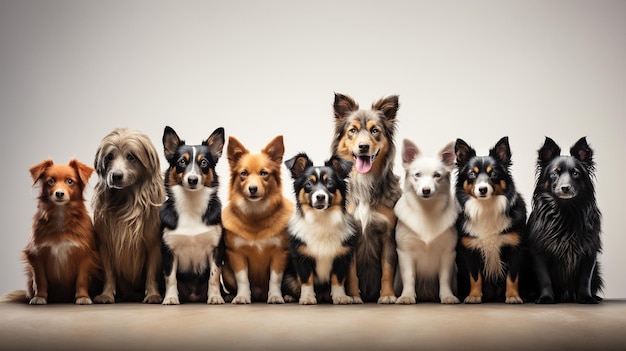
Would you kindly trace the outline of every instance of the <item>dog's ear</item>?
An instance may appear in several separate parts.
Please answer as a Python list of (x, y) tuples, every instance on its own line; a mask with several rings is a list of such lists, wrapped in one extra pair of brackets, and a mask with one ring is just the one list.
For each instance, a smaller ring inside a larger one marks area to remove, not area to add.
[(494, 147), (490, 150), (489, 155), (495, 159), (500, 163), (507, 166), (511, 165), (511, 152), (507, 135), (498, 141)]
[(164, 130), (162, 141), (163, 142), (165, 158), (169, 161), (174, 157), (176, 151), (179, 146), (185, 144), (185, 141), (180, 139), (174, 129), (167, 125)]
[(249, 153), (249, 150), (245, 148), (241, 142), (234, 137), (229, 136), (228, 140), (227, 153), (227, 157), (231, 169), (235, 169), (238, 162), (240, 158), (244, 155)]
[(560, 155), (561, 151), (560, 147), (556, 144), (554, 140), (546, 136), (543, 146), (538, 150), (538, 158), (537, 162), (542, 167), (552, 160)]
[(397, 114), (399, 107), (399, 95), (392, 95), (382, 98), (373, 104), (372, 105), (372, 110), (380, 110), (383, 114), (387, 120), (394, 120)]
[(439, 155), (442, 162), (445, 165), (449, 168), (451, 168), (454, 166), (455, 156), (456, 158), (455, 151), (455, 145), (454, 141), (451, 141), (439, 151)]
[(570, 154), (577, 159), (583, 163), (593, 163), (593, 150), (589, 146), (586, 140), (586, 137), (581, 137), (570, 149)]
[(78, 175), (83, 186), (87, 185), (90, 178), (95, 169), (85, 164), (80, 162), (73, 158), (69, 161), (69, 165), (75, 170)]
[(462, 139), (458, 138), (455, 143), (454, 151), (456, 156), (456, 165), (461, 168), (468, 162), (471, 158), (476, 156), (476, 153), (474, 149)]
[(412, 162), (416, 159), (420, 152), (419, 148), (417, 147), (415, 143), (414, 143), (408, 139), (403, 139), (402, 154), (402, 158), (403, 166), (407, 167)]
[(333, 106), (335, 119), (342, 119), (352, 112), (359, 109), (359, 105), (349, 96), (339, 93), (335, 93), (334, 102)]
[(209, 151), (213, 158), (216, 163), (220, 157), (221, 157), (225, 140), (225, 133), (224, 128), (220, 127), (215, 129), (207, 139), (202, 144), (209, 147)]
[(299, 178), (304, 172), (308, 168), (314, 166), (306, 153), (300, 153), (295, 156), (289, 160), (285, 161), (285, 165), (291, 173), (293, 179)]
[(268, 143), (262, 151), (264, 153), (274, 162), (278, 164), (282, 162), (282, 159), (285, 151), (284, 146), (283, 137), (282, 135), (278, 135)]
[(327, 162), (326, 160), (325, 166), (333, 168), (339, 175), (341, 179), (345, 179), (349, 177), (351, 171), (354, 163), (336, 155), (333, 155)]
[(51, 159), (47, 159), (33, 166), (28, 170), (31, 174), (33, 180), (33, 184), (37, 182), (42, 176), (49, 167), (53, 165), (53, 161)]

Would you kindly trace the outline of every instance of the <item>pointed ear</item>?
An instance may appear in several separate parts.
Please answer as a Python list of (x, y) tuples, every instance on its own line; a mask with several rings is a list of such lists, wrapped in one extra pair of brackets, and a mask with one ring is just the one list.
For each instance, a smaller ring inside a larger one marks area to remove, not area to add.
[(353, 166), (353, 162), (347, 160), (340, 157), (334, 154), (329, 160), (325, 162), (325, 166), (333, 168), (340, 176), (341, 179), (345, 179), (349, 177), (351, 171)]
[(399, 99), (398, 95), (392, 95), (387, 97), (386, 97), (379, 100), (372, 105), (372, 110), (378, 110), (382, 111), (384, 115), (387, 120), (391, 120), (395, 119), (397, 112), (399, 108)]
[(554, 140), (546, 136), (543, 146), (538, 150), (538, 163), (543, 166), (557, 157), (560, 156), (561, 150), (559, 146), (554, 142)]
[(284, 146), (283, 137), (282, 135), (278, 135), (268, 143), (262, 151), (264, 153), (273, 161), (277, 163), (281, 163), (285, 151)]
[(420, 152), (419, 148), (413, 142), (408, 139), (403, 139), (402, 152), (402, 160), (403, 164), (405, 167), (407, 166), (416, 159)]
[(87, 185), (90, 178), (92, 174), (95, 170), (91, 167), (73, 158), (69, 161), (69, 165), (73, 168), (74, 168), (80, 179), (83, 185), (83, 186)]
[(215, 129), (211, 134), (202, 144), (209, 147), (209, 151), (216, 163), (221, 156), (223, 151), (223, 148), (225, 140), (225, 133), (224, 128), (220, 127)]
[(333, 106), (335, 118), (342, 119), (352, 112), (359, 109), (359, 105), (350, 96), (338, 93), (335, 93), (334, 102)]
[(297, 179), (303, 174), (305, 170), (313, 165), (306, 153), (299, 153), (299, 154), (290, 159), (285, 161), (285, 165), (291, 173), (293, 179)]
[(42, 176), (49, 167), (53, 165), (53, 161), (50, 159), (48, 159), (44, 161), (35, 165), (30, 168), (29, 171), (31, 174), (33, 180), (33, 184), (37, 182)]
[(456, 163), (458, 167), (463, 167), (471, 158), (476, 156), (476, 153), (474, 149), (462, 139), (458, 138), (455, 143), (455, 147)]
[(175, 154), (176, 150), (180, 145), (184, 145), (186, 141), (181, 140), (173, 128), (166, 126), (164, 132), (162, 140), (164, 148), (164, 152), (165, 158), (169, 161)]
[(455, 148), (454, 150), (455, 145), (454, 141), (450, 141), (443, 149), (440, 150), (439, 155), (441, 160), (448, 168), (452, 168), (454, 166), (455, 156), (456, 158), (455, 152)]
[(249, 153), (249, 150), (245, 148), (241, 142), (234, 137), (230, 136), (228, 140), (227, 154), (227, 158), (231, 169), (234, 169), (240, 158), (244, 155)]
[(589, 164), (593, 164), (593, 150), (589, 146), (586, 140), (586, 137), (581, 137), (570, 149), (570, 154), (577, 159), (583, 163)]
[(511, 165), (511, 153), (508, 139), (507, 135), (498, 141), (494, 147), (490, 151), (489, 155), (497, 160), (502, 164), (507, 165)]

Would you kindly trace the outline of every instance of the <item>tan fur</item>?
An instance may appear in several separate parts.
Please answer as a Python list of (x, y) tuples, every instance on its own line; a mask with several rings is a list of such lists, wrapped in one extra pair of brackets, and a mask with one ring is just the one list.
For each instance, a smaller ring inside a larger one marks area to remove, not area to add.
[[(284, 147), (282, 136), (277, 136), (258, 154), (251, 154), (235, 137), (229, 137), (227, 153), (230, 169), (229, 203), (222, 212), (222, 222), (225, 230), (226, 260), (223, 269), (223, 277), (225, 288), (231, 293), (237, 293), (232, 303), (248, 303), (255, 301), (267, 300), (268, 303), (284, 303), (281, 292), (271, 292), (271, 271), (281, 279), (288, 260), (287, 227), (289, 219), (294, 211), (294, 204), (283, 196), (281, 170)], [(238, 286), (236, 274), (246, 271), (250, 291), (246, 292)], [(254, 202), (251, 198), (255, 195), (259, 197)], [(256, 187), (256, 192), (251, 192), (251, 188)]]
[(99, 274), (100, 263), (92, 221), (87, 212), (84, 201), (83, 192), (94, 169), (73, 159), (66, 165), (55, 165), (52, 160), (45, 160), (29, 169), (35, 184), (39, 184), (41, 190), (38, 202), (38, 208), (34, 218), (32, 234), (23, 252), (24, 259), (27, 264), (27, 281), (26, 298), (32, 304), (45, 304), (49, 302), (69, 302), (73, 301), (77, 304), (91, 304), (90, 287), (94, 287)]
[[(145, 303), (160, 303), (162, 298), (159, 291), (158, 279), (161, 273), (160, 228), (159, 209), (165, 198), (163, 181), (160, 168), (159, 155), (148, 136), (137, 130), (118, 128), (103, 138), (97, 150), (94, 163), (100, 179), (96, 186), (93, 199), (94, 223), (105, 274), (105, 284), (102, 293), (93, 300), (98, 303), (114, 303), (116, 297), (131, 301), (141, 300)], [(124, 181), (118, 186), (111, 179), (111, 168), (113, 164), (117, 165), (116, 169), (124, 173)]]

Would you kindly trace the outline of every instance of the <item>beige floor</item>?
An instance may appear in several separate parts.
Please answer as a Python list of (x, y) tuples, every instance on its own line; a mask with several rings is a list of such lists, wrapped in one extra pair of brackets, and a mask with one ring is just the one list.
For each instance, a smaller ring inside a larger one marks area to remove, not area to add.
[(189, 350), (193, 349), (246, 350), (302, 350), (325, 349), (357, 350), (438, 349), (444, 350), (545, 349), (594, 349), (599, 350), (626, 349), (626, 300), (611, 300), (595, 306), (568, 304), (545, 306), (530, 304), (515, 306), (497, 304), (445, 306), (436, 304), (420, 304), (412, 306), (384, 306), (373, 304), (346, 306), (320, 305), (315, 306), (254, 304), (245, 306), (190, 304), (178, 306), (144, 305), (137, 303), (86, 306), (64, 305), (33, 306), (18, 304), (0, 304), (0, 346), (2, 350), (127, 350), (131, 349), (154, 350)]

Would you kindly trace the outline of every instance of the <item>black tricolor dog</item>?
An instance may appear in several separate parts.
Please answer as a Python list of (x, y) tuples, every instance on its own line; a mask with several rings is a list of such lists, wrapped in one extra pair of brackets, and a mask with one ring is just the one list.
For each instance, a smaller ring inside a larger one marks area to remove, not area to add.
[(330, 296), (334, 304), (362, 303), (359, 294), (351, 296), (346, 295), (345, 282), (348, 274), (356, 274), (356, 268), (353, 264), (353, 256), (357, 238), (357, 228), (353, 218), (347, 213), (346, 206), (347, 182), (353, 163), (338, 157), (333, 157), (322, 166), (315, 166), (304, 152), (284, 162), (294, 178), (294, 191), (296, 199), (296, 211), (292, 217), (288, 226), (290, 254), (292, 261), (285, 275), (285, 286), (288, 294), (295, 297), (299, 296), (299, 304), (317, 304), (316, 291), (322, 301)]
[(161, 208), (163, 269), (166, 289), (163, 304), (178, 304), (182, 301), (194, 302), (203, 300), (211, 304), (220, 304), (224, 303), (220, 290), (220, 278), (224, 255), (223, 230), (221, 222), (221, 203), (218, 197), (218, 178), (215, 168), (224, 146), (224, 128), (218, 128), (200, 145), (186, 145), (184, 140), (180, 139), (174, 130), (169, 126), (164, 129), (163, 139), (164, 151), (169, 167), (165, 172), (165, 186), (168, 198)]
[(488, 156), (476, 156), (476, 151), (461, 139), (457, 139), (455, 146), (458, 173), (455, 188), (456, 196), (462, 208), (457, 224), (459, 239), (457, 247), (457, 255), (459, 294), (461, 298), (465, 297), (465, 303), (479, 303), (489, 301), (504, 301), (508, 303), (524, 303), (520, 293), (520, 275), (525, 252), (524, 247), (526, 239), (526, 207), (523, 198), (517, 191), (510, 172), (511, 156), (508, 137), (502, 137), (490, 151)]
[(550, 138), (546, 137), (544, 144), (538, 151), (536, 186), (533, 193), (532, 208), (528, 223), (530, 248), (540, 289), (537, 303), (574, 302), (585, 303), (596, 303), (602, 299), (597, 296), (603, 285), (596, 256), (601, 252), (601, 214), (597, 206), (593, 181), (595, 173), (595, 164), (593, 160), (593, 151), (588, 145), (585, 137), (578, 140), (570, 149), (570, 156), (560, 156), (561, 148)]

